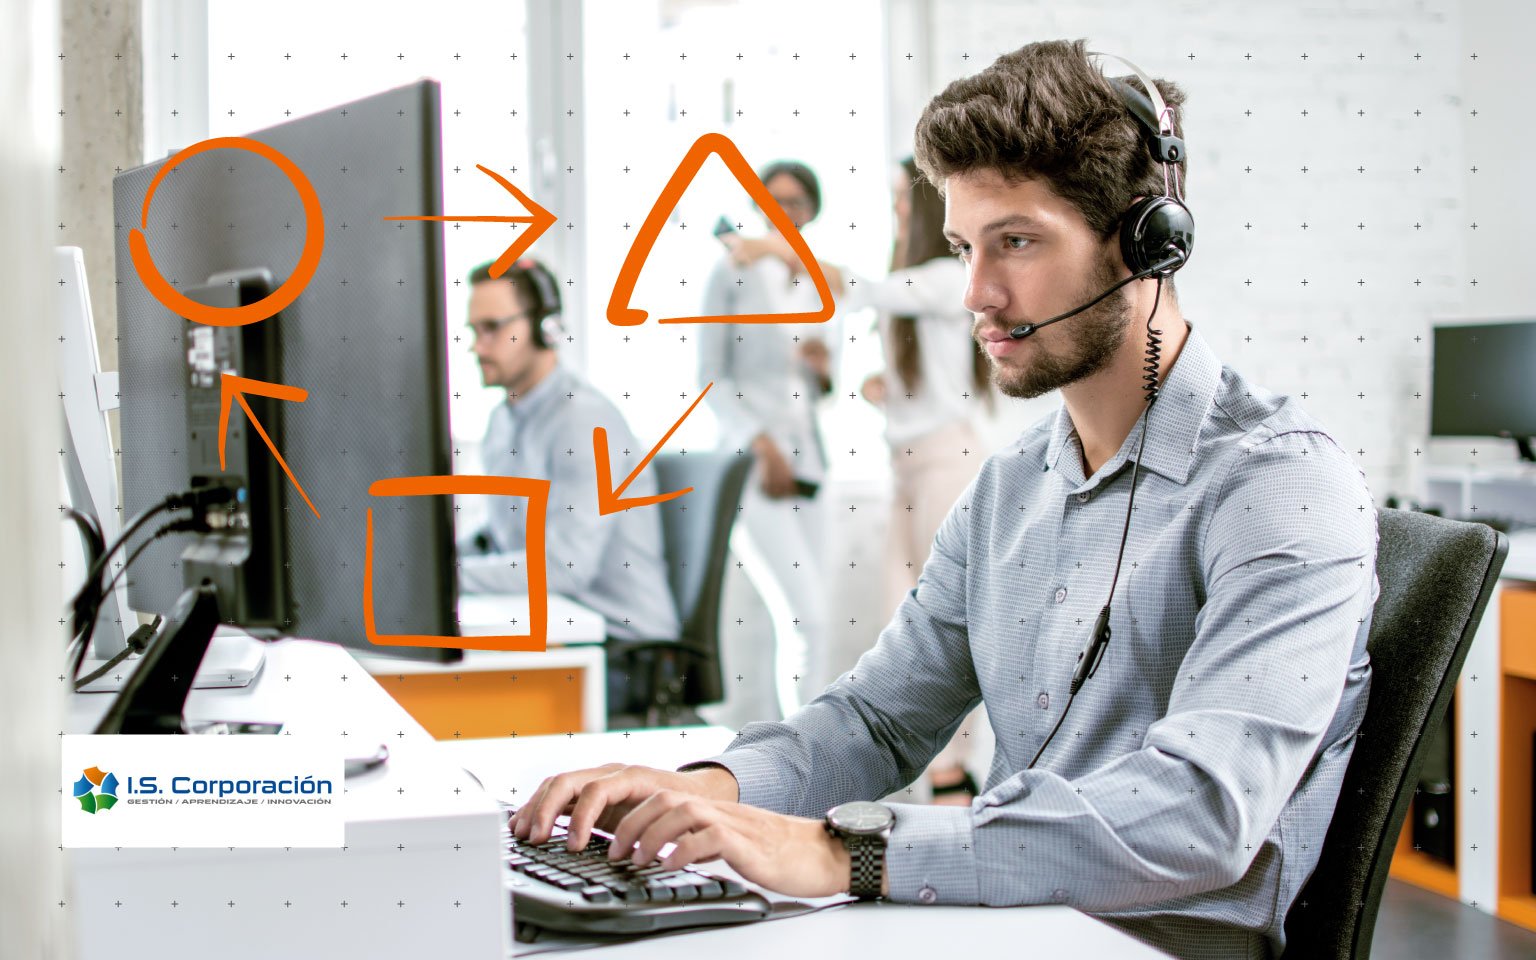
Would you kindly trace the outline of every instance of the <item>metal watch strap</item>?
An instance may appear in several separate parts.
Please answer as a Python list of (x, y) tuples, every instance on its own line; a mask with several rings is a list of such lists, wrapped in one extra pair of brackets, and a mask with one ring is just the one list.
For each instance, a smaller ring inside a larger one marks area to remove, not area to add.
[(843, 839), (850, 853), (851, 873), (850, 893), (862, 900), (878, 899), (882, 894), (885, 843), (878, 836), (858, 836), (844, 834)]

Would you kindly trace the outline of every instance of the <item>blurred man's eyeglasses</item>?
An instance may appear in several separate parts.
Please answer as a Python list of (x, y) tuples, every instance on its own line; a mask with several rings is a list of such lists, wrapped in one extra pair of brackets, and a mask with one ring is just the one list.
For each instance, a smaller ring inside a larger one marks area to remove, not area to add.
[(528, 312), (522, 312), (502, 318), (490, 319), (468, 322), (465, 327), (472, 332), (476, 340), (486, 337), (494, 336), (508, 324), (520, 318), (528, 316)]
[(804, 210), (811, 210), (813, 205), (808, 197), (800, 196), (775, 196), (774, 199), (786, 212), (793, 209)]

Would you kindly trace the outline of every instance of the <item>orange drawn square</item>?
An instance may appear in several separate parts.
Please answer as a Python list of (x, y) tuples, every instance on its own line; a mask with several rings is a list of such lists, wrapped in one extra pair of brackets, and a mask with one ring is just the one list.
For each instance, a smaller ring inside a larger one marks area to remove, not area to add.
[(475, 494), (526, 497), (528, 501), (526, 517), (526, 563), (528, 587), (530, 630), (528, 634), (465, 637), (409, 634), (380, 634), (376, 628), (373, 604), (373, 510), (368, 508), (363, 593), (365, 634), (370, 642), (379, 645), (424, 646), (488, 650), (546, 651), (548, 605), (545, 548), (545, 518), (550, 482), (546, 479), (492, 476), (449, 475), (440, 476), (388, 478), (372, 482), (368, 492), (375, 496), (401, 496)]

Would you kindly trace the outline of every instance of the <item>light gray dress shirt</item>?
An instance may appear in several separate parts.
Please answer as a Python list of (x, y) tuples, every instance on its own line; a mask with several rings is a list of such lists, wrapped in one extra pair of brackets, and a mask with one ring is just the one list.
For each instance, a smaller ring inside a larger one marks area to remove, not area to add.
[(1363, 476), (1349, 457), (1293, 399), (1260, 389), (1219, 361), (1193, 326), (1153, 409), (1107, 652), (1034, 770), (1025, 768), (1067, 705), (1069, 677), (1109, 587), (1141, 428), (1092, 477), (1085, 477), (1078, 437), (1064, 406), (990, 459), (944, 521), (920, 578), (872, 649), (816, 699), (784, 721), (747, 724), (726, 752), (709, 760), (733, 771), (744, 803), (814, 818), (841, 802), (885, 797), (915, 780), (979, 701), (987, 705), (997, 748), (983, 793), (968, 807), (898, 804), (886, 863), (892, 900), (928, 904), (1070, 904), (1182, 958), (1267, 958), (1283, 951), (1285, 914), (1316, 864), (1367, 701), (1370, 670), (1365, 644), (1375, 597), (1376, 516)]
[[(551, 483), (546, 511), (545, 552), (548, 592), (567, 596), (603, 615), (609, 636), (627, 639), (676, 640), (680, 621), (666, 579), (658, 508), (638, 507), (603, 516), (599, 515), (592, 430), (599, 425), (607, 430), (612, 484), (619, 485), (650, 448), (639, 444), (616, 407), (580, 376), (558, 365), (547, 377), (517, 401), (500, 404), (492, 413), (481, 449), (486, 474), (549, 479)], [(525, 498), (488, 497), (486, 526), (459, 536), (460, 591), (526, 593)], [(649, 496), (657, 492), (653, 461), (624, 492), (625, 498)]]

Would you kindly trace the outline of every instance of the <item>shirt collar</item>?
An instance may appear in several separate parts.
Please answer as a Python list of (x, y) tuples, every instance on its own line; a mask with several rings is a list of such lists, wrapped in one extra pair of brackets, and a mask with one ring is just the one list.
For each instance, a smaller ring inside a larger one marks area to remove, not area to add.
[(548, 375), (531, 389), (514, 401), (510, 396), (505, 404), (516, 419), (525, 419), (536, 414), (550, 403), (553, 397), (569, 392), (568, 380), (569, 374), (558, 362)]
[[(1186, 339), (1159, 392), (1158, 398), (1146, 419), (1139, 419), (1114, 457), (1097, 472), (1104, 478), (1113, 476), (1133, 455), (1140, 442), (1143, 423), (1150, 419), (1152, 426), (1141, 462), (1143, 466), (1179, 484), (1187, 482), (1201, 426), (1209, 412), (1221, 375), (1221, 363), (1196, 327), (1185, 320), (1188, 328)], [(1063, 452), (1070, 449), (1080, 459), (1080, 445), (1069, 413), (1064, 403), (1057, 412), (1045, 456), (1045, 467), (1056, 470)], [(1072, 474), (1080, 475), (1082, 467), (1078, 461)]]

